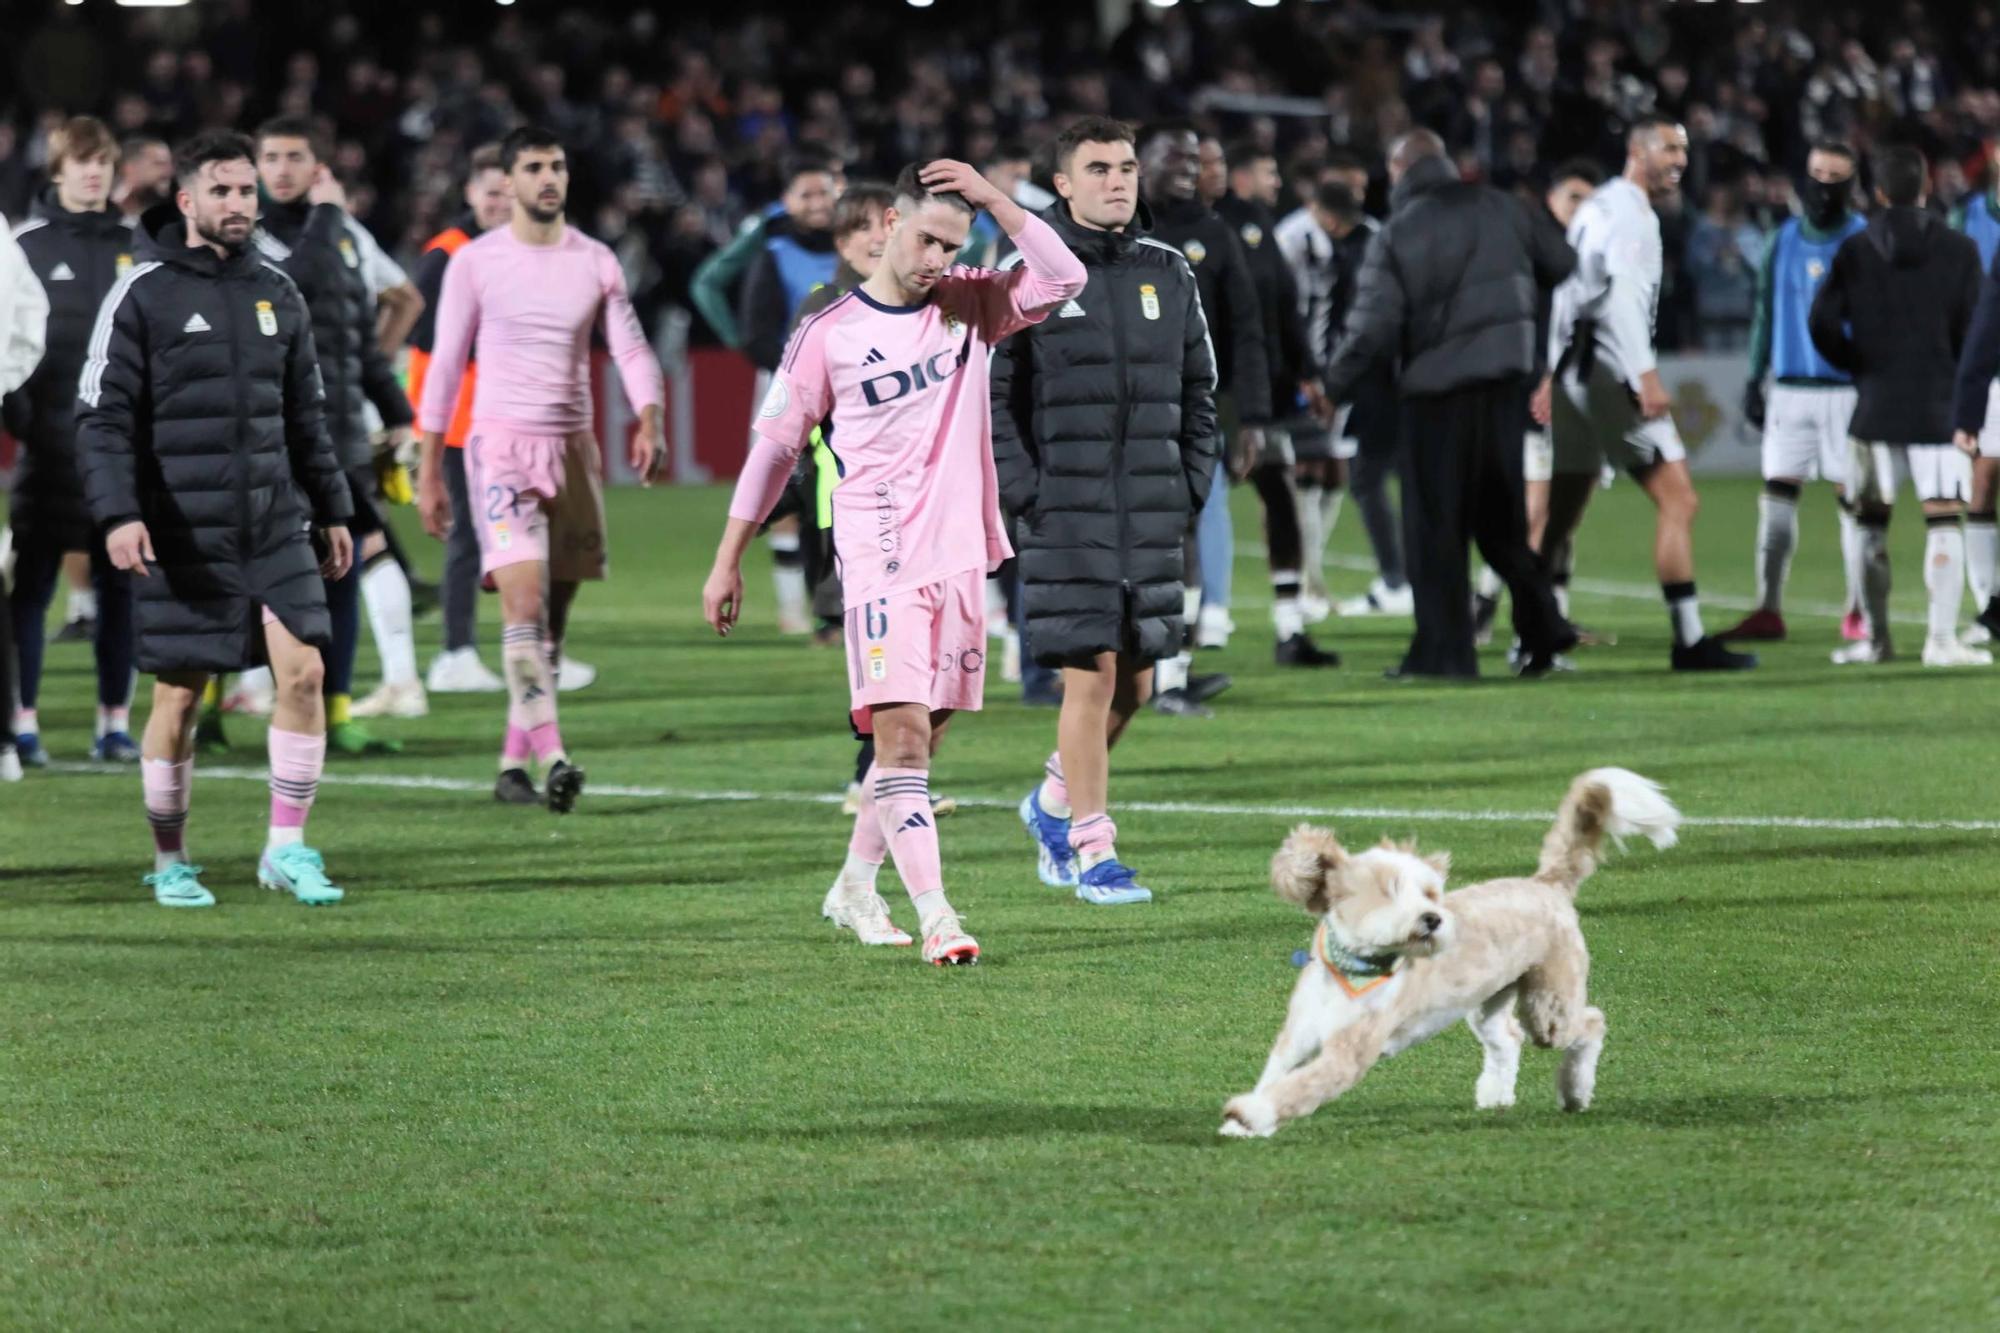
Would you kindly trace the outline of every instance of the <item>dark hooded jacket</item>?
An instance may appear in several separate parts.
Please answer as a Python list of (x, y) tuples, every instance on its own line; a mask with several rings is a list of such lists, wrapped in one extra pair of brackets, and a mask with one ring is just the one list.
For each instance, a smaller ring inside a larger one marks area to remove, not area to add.
[(324, 588), (307, 528), (344, 524), (352, 513), (349, 493), (325, 429), (323, 393), (307, 307), (294, 282), (250, 248), (223, 259), (211, 247), (188, 248), (182, 216), (168, 203), (142, 216), (133, 268), (112, 288), (99, 313), (78, 385), (77, 440), (91, 516), (101, 534), (133, 520), (146, 523), (154, 554), (145, 577), (134, 576), (139, 669), (146, 671), (238, 669), (263, 659), (262, 608), (267, 606), (296, 638), (321, 646), (330, 639)]
[[(1036, 659), (1051, 666), (1117, 650), (1156, 660), (1177, 651), (1182, 639), (1182, 539), (1208, 494), (1218, 450), (1214, 397), (1215, 371), (1196, 275), (1179, 250), (1147, 236), (1150, 219), (1143, 203), (1133, 225), (1117, 234), (1084, 228), (1060, 201), (1043, 215), (1088, 271), (1087, 286), (1076, 298), (995, 348), (991, 369), (994, 451), (1003, 504), (1018, 523), (1029, 644)], [(1002, 267), (1021, 263), (1018, 251)]]
[(1815, 346), (1828, 362), (1853, 376), (1859, 399), (1849, 429), (1854, 438), (1872, 443), (1943, 444), (1952, 440), (1954, 381), (1977, 299), (1981, 275), (1976, 243), (1931, 215), (1914, 207), (1891, 207), (1842, 244), (1814, 300), (1807, 325)]
[(5, 401), (6, 428), (24, 447), (13, 490), (9, 519), (23, 537), (69, 550), (85, 550), (93, 538), (76, 453), (74, 413), (77, 383), (100, 304), (120, 275), (133, 265), (134, 233), (117, 211), (72, 212), (62, 207), (52, 185), (37, 200), (27, 221), (16, 232), (17, 239), (49, 299), (46, 349), (32, 377)]
[(326, 426), (344, 469), (367, 469), (373, 456), (364, 404), (373, 403), (387, 427), (409, 426), (413, 419), (412, 408), (375, 336), (375, 304), (344, 211), (332, 204), (310, 205), (303, 198), (288, 204), (265, 200), (255, 248), (293, 279), (312, 313), (313, 332), (326, 392)]
[(1391, 192), (1391, 216), (1370, 244), (1340, 343), (1325, 372), (1329, 396), (1342, 401), (1382, 354), (1399, 358), (1398, 389), (1403, 396), (1433, 396), (1529, 375), (1537, 367), (1536, 334), (1539, 291), (1554, 287), (1575, 268), (1575, 255), (1564, 239), (1536, 223), (1520, 200), (1487, 186), (1461, 182), (1446, 159), (1431, 156), (1413, 164)]
[[(1239, 422), (1259, 426), (1273, 421), (1272, 374), (1265, 341), (1265, 324), (1252, 267), (1236, 228), (1197, 198), (1163, 203), (1153, 212), (1152, 237), (1181, 251), (1196, 275), (1214, 349), (1218, 391), (1232, 395)], [(1278, 406), (1289, 415), (1289, 399)]]

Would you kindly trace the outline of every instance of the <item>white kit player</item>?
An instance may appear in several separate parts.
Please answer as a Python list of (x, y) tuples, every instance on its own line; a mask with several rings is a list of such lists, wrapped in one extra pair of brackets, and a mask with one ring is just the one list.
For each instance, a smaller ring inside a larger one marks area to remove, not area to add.
[[(745, 466), (703, 595), (705, 618), (727, 636), (742, 610), (741, 555), (777, 501), (814, 429), (824, 424), (842, 475), (831, 502), (846, 611), (846, 656), (854, 720), (877, 744), (844, 870), (823, 910), (866, 944), (910, 944), (875, 891), (875, 871), (890, 854), (919, 915), (925, 961), (938, 965), (975, 963), (980, 951), (945, 897), (938, 839), (928, 795), (929, 758), (954, 712), (981, 707), (985, 669), (984, 577), (1012, 552), (999, 506), (991, 439), (988, 354), (993, 344), (1081, 293), (1087, 272), (1048, 225), (1029, 215), (969, 165), (941, 160), (906, 168), (897, 181), (883, 258), (870, 278), (802, 323), (792, 336), (755, 421), (757, 442)], [(1024, 262), (1006, 273), (953, 267), (978, 209), (986, 210), (1014, 242)]]
[[(1731, 651), (1703, 631), (1694, 578), (1692, 529), (1698, 503), (1652, 341), (1663, 271), (1661, 231), (1650, 197), (1677, 188), (1688, 159), (1685, 129), (1664, 117), (1647, 116), (1632, 127), (1625, 171), (1593, 193), (1576, 212), (1567, 236), (1578, 257), (1577, 271), (1555, 291), (1549, 351), (1554, 387), (1538, 391), (1535, 416), (1549, 418), (1556, 474), (1597, 473), (1607, 459), (1629, 473), (1656, 504), (1655, 565), (1672, 624), (1671, 666), (1677, 670), (1737, 670), (1755, 667), (1756, 657)], [(1542, 549), (1553, 550), (1572, 537), (1582, 508), (1580, 500), (1572, 513), (1551, 514)]]

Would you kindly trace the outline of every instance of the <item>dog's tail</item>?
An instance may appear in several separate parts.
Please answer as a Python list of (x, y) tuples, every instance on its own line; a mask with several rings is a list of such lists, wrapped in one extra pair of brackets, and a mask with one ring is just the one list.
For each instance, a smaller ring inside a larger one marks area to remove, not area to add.
[(1572, 784), (1544, 841), (1536, 879), (1567, 889), (1572, 895), (1599, 865), (1602, 843), (1607, 835), (1622, 846), (1625, 837), (1636, 834), (1646, 837), (1657, 849), (1675, 845), (1681, 815), (1655, 782), (1623, 768), (1599, 768), (1582, 774)]

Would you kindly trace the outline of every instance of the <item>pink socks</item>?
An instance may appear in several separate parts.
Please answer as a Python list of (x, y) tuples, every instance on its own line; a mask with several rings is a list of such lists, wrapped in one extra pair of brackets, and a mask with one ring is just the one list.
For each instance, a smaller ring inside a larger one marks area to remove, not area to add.
[(302, 842), (308, 814), (314, 800), (324, 765), (326, 746), (326, 736), (291, 732), (272, 727), (267, 736), (271, 794), (269, 840), (271, 846)]
[(192, 760), (174, 761), (147, 758), (142, 761), (141, 769), (145, 808), (156, 851), (156, 870), (170, 863), (185, 861), (184, 833), (191, 797)]
[(929, 797), (927, 771), (920, 769), (889, 768), (877, 764), (874, 769), (873, 795), (879, 831), (894, 859), (899, 874), (913, 903), (925, 895), (942, 891), (941, 855)]
[(528, 752), (545, 765), (567, 758), (557, 725), (555, 675), (540, 624), (506, 625), (502, 632), (502, 659), (509, 697), (508, 728), (502, 756), (502, 768), (523, 767)]

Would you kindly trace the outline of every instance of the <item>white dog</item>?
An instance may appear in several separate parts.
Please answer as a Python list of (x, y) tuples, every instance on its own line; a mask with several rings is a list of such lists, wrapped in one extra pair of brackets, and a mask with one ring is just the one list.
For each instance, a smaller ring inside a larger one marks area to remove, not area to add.
[(1351, 1088), (1377, 1060), (1412, 1047), (1463, 1018), (1480, 1039), (1485, 1057), (1475, 1096), (1481, 1109), (1513, 1106), (1523, 1036), (1563, 1052), (1557, 1083), (1561, 1107), (1581, 1111), (1589, 1105), (1606, 1028), (1603, 1012), (1587, 1003), (1588, 956), (1574, 904), (1577, 888), (1597, 867), (1602, 840), (1640, 833), (1661, 849), (1674, 844), (1680, 815), (1656, 784), (1627, 770), (1604, 767), (1577, 778), (1559, 809), (1533, 878), (1499, 879), (1445, 894), (1448, 854), (1416, 855), (1413, 845), (1388, 843), (1351, 856), (1328, 830), (1300, 825), (1272, 859), (1274, 891), (1320, 919), (1310, 958), (1293, 991), (1286, 1020), (1255, 1090), (1229, 1100), (1220, 1132), (1229, 1137), (1265, 1137)]

